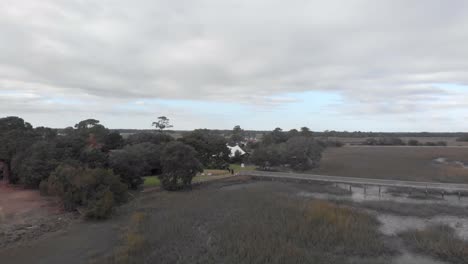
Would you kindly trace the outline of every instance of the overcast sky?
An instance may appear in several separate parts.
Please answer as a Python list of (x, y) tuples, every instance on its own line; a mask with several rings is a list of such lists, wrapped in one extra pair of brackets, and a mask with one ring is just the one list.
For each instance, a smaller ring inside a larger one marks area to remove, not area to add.
[(63, 127), (73, 125), (82, 119), (94, 117), (110, 128), (149, 128), (158, 115), (166, 115), (173, 121), (175, 129), (212, 128), (230, 128), (238, 124), (247, 129), (297, 128), (307, 126), (314, 130), (411, 131), (468, 131), (468, 1), (444, 0), (339, 1), (283, 0), (221, 0), (133, 1), (123, 0), (75, 1), (53, 0), (0, 0), (0, 116), (19, 115), (36, 126)]

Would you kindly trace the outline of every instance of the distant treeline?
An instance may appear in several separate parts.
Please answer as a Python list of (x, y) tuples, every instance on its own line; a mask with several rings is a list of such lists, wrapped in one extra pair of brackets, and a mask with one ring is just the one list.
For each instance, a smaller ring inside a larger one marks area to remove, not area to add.
[[(327, 131), (313, 131), (314, 136), (319, 137), (336, 137), (359, 138), (368, 138), (372, 137), (376, 138), (381, 137), (455, 137), (468, 140), (468, 133), (464, 132), (368, 132), (356, 131), (352, 132), (346, 131), (338, 131), (330, 130), (332, 131), (325, 130)], [(257, 137), (255, 136), (271, 133), (271, 131), (259, 130), (244, 130), (245, 137)], [(147, 132), (152, 130), (150, 129), (110, 129), (111, 131), (115, 131), (121, 133), (130, 133), (128, 134)], [(227, 137), (232, 134), (232, 130), (226, 130), (222, 129), (218, 130), (215, 129), (210, 131), (215, 134), (223, 135)], [(189, 130), (169, 130), (165, 133), (176, 134), (180, 134), (189, 133)]]

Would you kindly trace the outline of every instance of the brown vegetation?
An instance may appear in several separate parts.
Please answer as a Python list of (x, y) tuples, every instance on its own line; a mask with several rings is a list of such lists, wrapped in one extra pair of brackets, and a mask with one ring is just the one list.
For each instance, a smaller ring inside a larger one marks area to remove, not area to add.
[(457, 236), (451, 227), (442, 225), (428, 227), (424, 230), (413, 230), (402, 233), (400, 236), (410, 248), (418, 252), (433, 256), (445, 261), (456, 264), (463, 264), (468, 263), (468, 241), (463, 240)]
[[(357, 209), (352, 209), (329, 202), (299, 198), (290, 194), (297, 192), (297, 187), (293, 184), (254, 182), (233, 187), (233, 181), (213, 183), (197, 191), (173, 193), (161, 192), (149, 194), (136, 202), (138, 210), (145, 213), (143, 223), (144, 229), (134, 235), (129, 243), (129, 236), (124, 236), (120, 250), (124, 248), (124, 255), (118, 259), (126, 259), (129, 245), (140, 245), (131, 252), (142, 252), (132, 255), (132, 261), (154, 263), (337, 263), (384, 263), (384, 258), (394, 254), (394, 249), (386, 244), (387, 238), (378, 232), (379, 223), (375, 218)], [(121, 263), (114, 257), (104, 259), (103, 263)]]
[(328, 175), (384, 179), (445, 182), (464, 183), (468, 183), (468, 170), (452, 164), (438, 164), (433, 161), (436, 159), (442, 157), (452, 161), (459, 161), (468, 163), (468, 148), (446, 147), (385, 147), (374, 146), (370, 147), (357, 147), (329, 148), (324, 152), (320, 167), (311, 171), (313, 173)]

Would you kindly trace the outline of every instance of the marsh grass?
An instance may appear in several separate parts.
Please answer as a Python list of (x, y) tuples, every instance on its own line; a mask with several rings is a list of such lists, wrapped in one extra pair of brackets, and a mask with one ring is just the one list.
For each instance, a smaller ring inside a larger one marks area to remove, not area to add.
[(468, 216), (468, 206), (454, 206), (443, 204), (439, 204), (435, 203), (431, 204), (414, 204), (404, 203), (389, 201), (368, 201), (362, 202), (358, 204), (352, 202), (344, 201), (340, 201), (340, 203), (368, 209), (383, 213), (398, 215), (403, 216), (428, 217), (432, 217), (436, 215), (464, 216)]
[(393, 252), (383, 241), (382, 236), (377, 232), (378, 222), (372, 217), (362, 212), (344, 207), (328, 202), (315, 200), (304, 203), (292, 200), (272, 200), (251, 206), (249, 210), (239, 212), (241, 220), (251, 217), (252, 221), (226, 223), (223, 228), (219, 230), (220, 238), (223, 242), (220, 249), (222, 254), (228, 256), (228, 263), (347, 263), (347, 259), (352, 256), (363, 257), (374, 257), (391, 254)]
[[(114, 253), (106, 258), (102, 262), (106, 263), (125, 264), (142, 263), (144, 256), (144, 252), (147, 247), (147, 242), (144, 236), (144, 222), (146, 218), (145, 214), (141, 212), (136, 212), (131, 215), (129, 222), (128, 228), (123, 232), (122, 239), (122, 245), (117, 248)], [(95, 263), (101, 263), (99, 260)]]
[(431, 226), (423, 230), (412, 230), (404, 232), (399, 235), (404, 241), (407, 246), (420, 253), (426, 254), (454, 264), (464, 264), (468, 263), (468, 241), (463, 240), (456, 235), (454, 229), (448, 226), (442, 225), (434, 225), (436, 226)]
[[(140, 201), (137, 209), (145, 214), (142, 224), (142, 232), (123, 237), (123, 250), (118, 259), (130, 262), (106, 262), (110, 263), (267, 263), (385, 263), (381, 256), (391, 256), (395, 251), (386, 242), (386, 237), (380, 234), (378, 230), (379, 223), (374, 217), (359, 210), (320, 200), (303, 199), (294, 195), (287, 195), (289, 188), (292, 194), (296, 192), (295, 188), (281, 183), (255, 184), (246, 189), (222, 189), (222, 183), (213, 183), (209, 187), (187, 192), (178, 192), (174, 193), (162, 192), (150, 194)], [(131, 219), (130, 227), (135, 225)]]
[(468, 169), (463, 168), (446, 164), (435, 164), (433, 160), (442, 157), (455, 161), (468, 162), (468, 148), (444, 147), (389, 147), (374, 146), (370, 147), (355, 147), (329, 148), (324, 152), (319, 168), (309, 171), (312, 173), (337, 176), (401, 180), (464, 183), (468, 183)]

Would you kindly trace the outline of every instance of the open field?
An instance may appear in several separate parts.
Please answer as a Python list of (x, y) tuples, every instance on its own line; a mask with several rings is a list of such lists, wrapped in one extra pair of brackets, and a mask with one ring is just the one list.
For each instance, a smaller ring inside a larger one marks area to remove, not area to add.
[[(461, 142), (457, 141), (457, 137), (398, 137), (401, 138), (404, 142), (408, 142), (408, 141), (413, 139), (423, 144), (430, 142), (439, 142), (441, 141), (446, 142), (448, 146), (468, 146), (468, 142)], [(329, 137), (327, 138), (321, 138), (324, 140), (326, 139), (339, 141), (344, 143), (348, 145), (357, 145), (361, 144), (370, 138), (366, 137)]]
[[(455, 162), (460, 162), (468, 164), (468, 148), (450, 147), (397, 147), (365, 146), (359, 147), (329, 148), (325, 151), (319, 168), (309, 171), (310, 173), (326, 175), (352, 177), (400, 180), (445, 182), (456, 183), (468, 183), (468, 169)], [(445, 158), (448, 163), (439, 163), (434, 160), (440, 158)]]
[[(405, 204), (394, 206), (390, 204), (380, 207), (376, 201), (370, 207), (363, 204), (320, 199), (300, 195), (305, 192), (347, 197), (349, 192), (333, 185), (324, 183), (306, 184), (279, 182), (252, 181), (249, 177), (236, 176), (194, 187), (193, 191), (179, 192), (153, 192), (143, 193), (130, 203), (120, 208), (111, 220), (103, 222), (83, 222), (75, 224), (65, 230), (48, 235), (38, 240), (11, 248), (0, 250), (1, 263), (89, 263), (171, 263), (328, 263), (417, 264), (440, 263), (427, 256), (418, 256), (408, 252), (414, 247), (403, 248), (399, 236), (382, 232), (381, 214), (392, 213), (419, 216), (418, 211), (431, 212), (431, 204), (417, 206), (412, 210), (405, 210)], [(467, 210), (453, 210), (458, 215), (467, 217)], [(29, 254), (21, 254), (27, 248)], [(416, 250), (425, 254), (425, 250)]]
[[(221, 170), (205, 169), (203, 173), (199, 173), (196, 177), (192, 178), (194, 183), (220, 179), (232, 176), (227, 170)], [(155, 187), (160, 186), (160, 182), (157, 176), (149, 176), (144, 178), (144, 182), (143, 187), (147, 188), (150, 187)], [(231, 164), (229, 169), (233, 169), (235, 173), (246, 171), (251, 171), (256, 169), (256, 167), (251, 165), (243, 167), (238, 164)]]
[(122, 245), (116, 248), (111, 255), (95, 262), (98, 263), (195, 263), (375, 263), (386, 263), (385, 258), (391, 259), (396, 253), (388, 238), (378, 232), (379, 223), (374, 217), (364, 212), (325, 201), (304, 199), (299, 197), (292, 196), (298, 189), (316, 191), (320, 189), (313, 185), (275, 184), (260, 182), (251, 182), (241, 183), (227, 179), (224, 183), (217, 182), (192, 192), (176, 193), (155, 193), (141, 199), (137, 214), (144, 215), (143, 225), (144, 232), (135, 232), (134, 224), (130, 220), (129, 228), (122, 237)]

